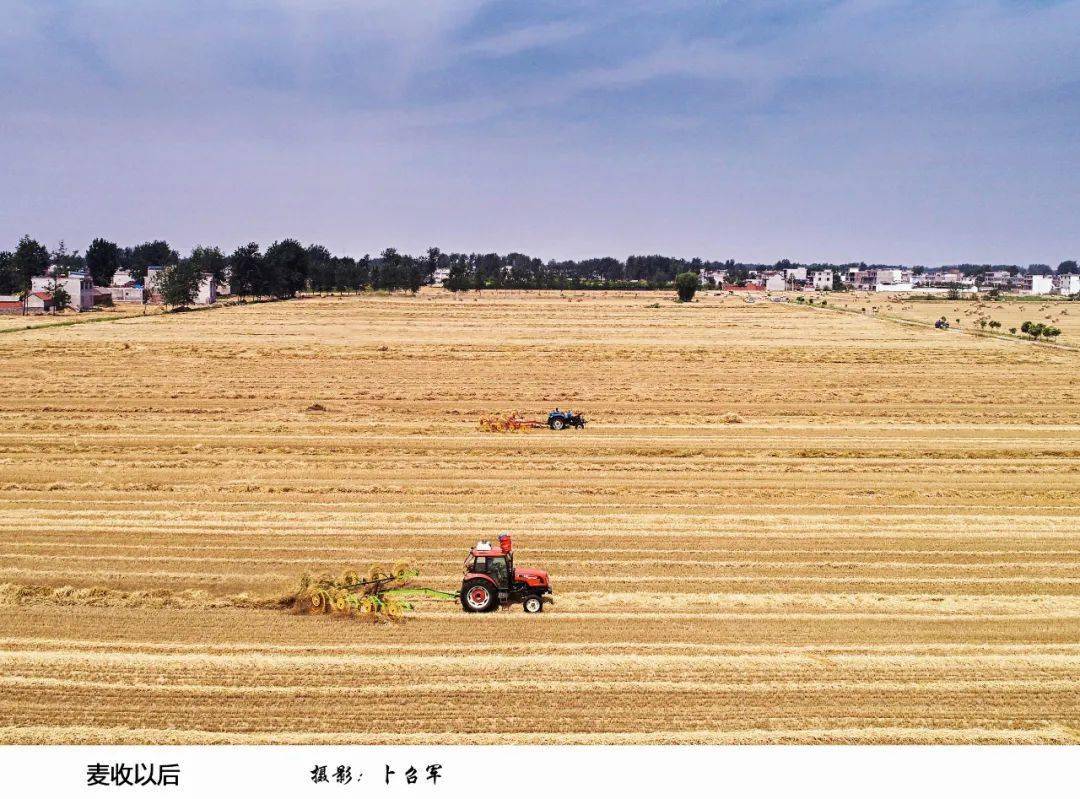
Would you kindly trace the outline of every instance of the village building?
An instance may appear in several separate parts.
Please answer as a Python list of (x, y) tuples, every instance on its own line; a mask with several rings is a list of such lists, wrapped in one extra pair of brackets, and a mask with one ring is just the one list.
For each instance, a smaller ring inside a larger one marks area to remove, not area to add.
[(87, 274), (82, 272), (72, 272), (67, 275), (52, 275), (34, 276), (31, 280), (31, 292), (36, 293), (48, 293), (51, 297), (54, 285), (64, 288), (70, 298), (68, 308), (78, 311), (88, 311), (94, 307), (94, 288), (91, 277)]
[(114, 304), (143, 304), (146, 300), (146, 295), (142, 283), (134, 278), (132, 274), (125, 270), (118, 270), (114, 275), (109, 290)]
[(92, 303), (93, 307), (109, 306), (113, 305), (112, 293), (111, 288), (107, 287), (93, 286), (92, 291)]
[[(161, 304), (163, 300), (159, 288), (161, 277), (166, 267), (154, 265), (148, 267), (144, 283), (144, 287), (148, 295), (148, 301), (155, 304)], [(209, 273), (202, 273), (193, 305), (210, 305), (217, 302), (217, 284)]]
[(1032, 295), (1044, 295), (1051, 294), (1054, 290), (1054, 278), (1049, 275), (1029, 275), (1024, 278), (1022, 289), (1025, 293)]
[(764, 288), (768, 291), (782, 291), (786, 290), (788, 286), (788, 282), (786, 276), (782, 273), (776, 272), (764, 275)]
[(933, 274), (931, 284), (961, 284), (964, 280), (964, 274), (958, 269), (942, 269)]
[(200, 275), (199, 288), (195, 300), (195, 304), (200, 305), (208, 305), (216, 303), (217, 299), (217, 283), (210, 274), (204, 273)]
[(1056, 275), (1054, 279), (1055, 288), (1058, 294), (1067, 296), (1080, 293), (1080, 275), (1076, 274), (1067, 274), (1065, 275)]
[(895, 292), (906, 291), (911, 291), (913, 287), (911, 271), (903, 268), (886, 268), (857, 270), (854, 287), (859, 290), (874, 291), (891, 291)]
[(1012, 288), (1017, 281), (1008, 270), (995, 270), (984, 273), (981, 277), (981, 286), (999, 289), (999, 290)]
[(812, 273), (812, 286), (815, 291), (828, 291), (833, 289), (834, 285), (834, 274), (833, 270), (828, 269), (816, 271)]
[(52, 293), (42, 290), (32, 291), (26, 298), (26, 309), (27, 313), (43, 313), (57, 310), (57, 305)]
[(726, 278), (727, 274), (726, 270), (720, 269), (705, 269), (701, 274), (701, 279), (703, 284), (711, 286), (722, 286)]
[(109, 289), (113, 304), (142, 304), (145, 300), (145, 292), (141, 284), (137, 284), (133, 282), (129, 285), (125, 286), (110, 286)]

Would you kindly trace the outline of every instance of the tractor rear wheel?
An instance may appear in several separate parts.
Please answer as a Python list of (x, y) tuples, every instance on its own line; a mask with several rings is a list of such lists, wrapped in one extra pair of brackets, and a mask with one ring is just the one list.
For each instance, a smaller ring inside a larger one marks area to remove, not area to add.
[(551, 421), (551, 425), (552, 429), (557, 430), (561, 430), (564, 428), (565, 424), (564, 420), (560, 418), (556, 418)]
[(497, 595), (492, 586), (485, 581), (477, 579), (466, 582), (461, 591), (460, 599), (463, 609), (467, 612), (488, 612), (494, 610), (497, 606)]
[(526, 597), (523, 603), (523, 608), (526, 613), (540, 613), (543, 609), (543, 600), (538, 596), (532, 595), (527, 597)]

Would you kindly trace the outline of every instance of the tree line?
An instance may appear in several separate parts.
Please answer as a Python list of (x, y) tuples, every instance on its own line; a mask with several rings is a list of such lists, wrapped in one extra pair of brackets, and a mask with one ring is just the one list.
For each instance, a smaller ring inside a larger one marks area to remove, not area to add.
[[(675, 287), (677, 275), (688, 273), (703, 275), (723, 269), (728, 283), (745, 284), (752, 271), (804, 267), (809, 269), (891, 268), (885, 264), (847, 263), (800, 263), (784, 259), (772, 264), (678, 258), (660, 255), (632, 255), (624, 259), (611, 257), (546, 261), (521, 253), (445, 253), (435, 246), (416, 257), (389, 247), (377, 256), (352, 257), (333, 254), (321, 244), (304, 245), (292, 238), (276, 241), (264, 250), (254, 241), (226, 254), (217, 246), (197, 246), (185, 257), (162, 239), (124, 247), (103, 238), (94, 239), (84, 254), (68, 250), (63, 241), (52, 251), (25, 235), (13, 251), (0, 252), (0, 294), (26, 294), (34, 277), (44, 275), (51, 266), (60, 272), (86, 270), (96, 285), (109, 286), (117, 271), (124, 270), (137, 282), (144, 281), (149, 267), (163, 267), (160, 289), (167, 304), (182, 305), (191, 303), (205, 274), (220, 283), (228, 282), (232, 294), (244, 297), (289, 298), (301, 292), (415, 291), (443, 275), (442, 284), (452, 291), (497, 289), (655, 289)], [(1053, 271), (1047, 264), (1033, 264), (1029, 266), (961, 264), (956, 267), (969, 276), (1006, 268), (1013, 273), (1047, 274)], [(1080, 273), (1075, 259), (1060, 263), (1058, 273)]]

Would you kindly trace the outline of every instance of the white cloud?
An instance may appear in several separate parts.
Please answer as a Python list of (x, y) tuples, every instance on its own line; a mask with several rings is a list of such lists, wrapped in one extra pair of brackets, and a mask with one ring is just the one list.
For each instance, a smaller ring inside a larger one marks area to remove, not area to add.
[(502, 57), (561, 43), (582, 36), (590, 30), (591, 26), (582, 22), (559, 21), (550, 23), (533, 25), (478, 39), (461, 47), (460, 54), (477, 54), (495, 57)]

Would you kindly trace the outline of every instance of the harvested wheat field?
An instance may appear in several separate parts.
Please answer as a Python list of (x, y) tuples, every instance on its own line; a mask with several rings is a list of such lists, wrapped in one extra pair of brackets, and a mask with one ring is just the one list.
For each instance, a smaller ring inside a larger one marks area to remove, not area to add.
[[(1080, 353), (937, 331), (859, 315), (717, 297), (677, 306), (668, 295), (486, 293), (459, 298), (427, 289), (418, 297), (329, 297), (8, 333), (0, 335), (0, 604), (0, 741), (181, 743), (1072, 742), (1080, 736)], [(274, 605), (301, 576), (412, 556), (429, 586), (455, 590), (469, 545), (504, 531), (513, 533), (518, 565), (549, 569), (557, 602), (545, 613), (464, 614), (455, 603), (422, 602), (406, 623), (386, 625), (285, 612)], [(584, 431), (479, 432), (476, 419), (495, 410), (541, 416), (556, 404), (586, 413)]]
[[(998, 300), (981, 299), (969, 300), (937, 300), (911, 299), (905, 295), (876, 294), (867, 292), (842, 292), (829, 296), (829, 305), (842, 310), (902, 321), (914, 321), (930, 325), (943, 316), (949, 322), (951, 333), (964, 332), (981, 334), (996, 331), (988, 325), (992, 320), (1002, 325), (995, 333), (1003, 336), (1015, 329), (1020, 341), (1029, 341), (1020, 331), (1024, 321), (1051, 325), (1063, 331), (1053, 342), (1058, 346), (1080, 348), (1080, 303), (1059, 297), (1014, 297)], [(984, 320), (987, 326), (979, 325)]]

